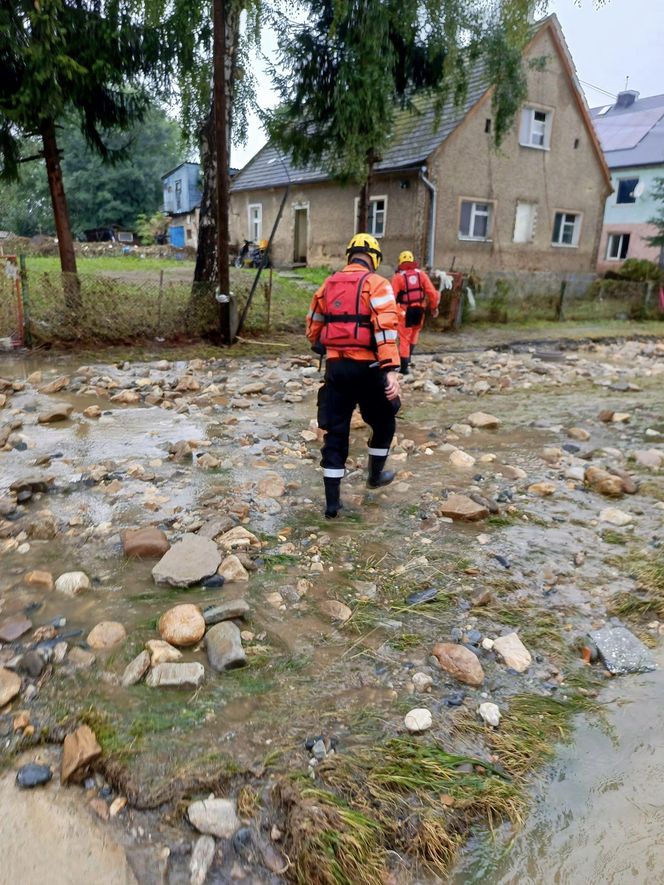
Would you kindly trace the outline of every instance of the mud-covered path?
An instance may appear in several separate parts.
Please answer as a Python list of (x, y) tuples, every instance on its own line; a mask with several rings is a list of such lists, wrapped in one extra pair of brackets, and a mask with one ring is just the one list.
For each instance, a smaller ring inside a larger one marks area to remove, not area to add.
[[(286, 856), (293, 862), (286, 875), (307, 881), (307, 853), (322, 846), (301, 840), (301, 807), (280, 799), (273, 786), (294, 774), (356, 808), (361, 804), (339, 770), (366, 752), (387, 759), (392, 738), (470, 755), (511, 777), (510, 802), (494, 811), (521, 818), (528, 771), (543, 760), (538, 752), (522, 772), (495, 735), (519, 734), (520, 698), (575, 702), (596, 692), (605, 677), (600, 663), (587, 666), (581, 658), (588, 631), (605, 623), (612, 601), (640, 585), (634, 564), (656, 559), (663, 514), (661, 385), (664, 349), (655, 342), (628, 342), (557, 353), (489, 351), (421, 357), (403, 392), (404, 406), (392, 459), (400, 474), (393, 486), (377, 493), (364, 488), (366, 429), (357, 421), (344, 489), (345, 516), (333, 524), (321, 519), (321, 484), (314, 413), (319, 376), (314, 362), (306, 358), (108, 365), (5, 363), (0, 369), (5, 404), (1, 412), (0, 625), (28, 617), (31, 627), (0, 647), (0, 665), (22, 676), (20, 692), (0, 714), (0, 734), (7, 755), (41, 738), (55, 739), (85, 721), (95, 730), (104, 752), (95, 778), (78, 790), (82, 810), (93, 800), (129, 799), (123, 812), (103, 824), (151, 854), (160, 870), (167, 849), (166, 882), (186, 881), (195, 832), (184, 816), (189, 801), (212, 792), (238, 800), (243, 827), (232, 841), (219, 841), (207, 881), (281, 881)], [(182, 661), (203, 664), (206, 679), (195, 691), (120, 685), (125, 668), (158, 633), (157, 622), (166, 609), (185, 602), (204, 608), (241, 598), (250, 608), (240, 626), (247, 665), (220, 673), (210, 668), (204, 642), (182, 650)], [(373, 862), (395, 881), (436, 880), (440, 836), (422, 827), (435, 809), (438, 824), (456, 835), (488, 813), (473, 791), (489, 794), (495, 783), (451, 785), (447, 806), (434, 789), (398, 798), (413, 807), (407, 827), (384, 828), (362, 878), (353, 863), (343, 867), (344, 881), (374, 881)], [(243, 525), (256, 539), (236, 549), (244, 574), (220, 588), (156, 586), (151, 573), (154, 562), (123, 557), (122, 529), (160, 526), (173, 546), (187, 533), (213, 538), (225, 556), (224, 533)], [(471, 687), (439, 667), (431, 652), (438, 641), (466, 647), (484, 669), (483, 685)], [(588, 466), (626, 472), (636, 487), (609, 499), (585, 480)], [(516, 630), (533, 658), (520, 674), (491, 649), (493, 639)], [(73, 597), (30, 581), (35, 569), (57, 577), (80, 570), (90, 578), (90, 589)], [(126, 640), (88, 655), (86, 639), (96, 623), (122, 623)], [(443, 515), (452, 494), (470, 495), (484, 518), (468, 524)], [(422, 735), (408, 737), (403, 718), (412, 707), (430, 710), (433, 725)], [(658, 643), (659, 621), (651, 615), (627, 622), (648, 645)], [(496, 703), (503, 717), (496, 732), (476, 715), (480, 703)], [(473, 428), (467, 418), (480, 411), (499, 419), (495, 428)], [(32, 650), (44, 660), (40, 674), (27, 673), (20, 660)], [(305, 742), (323, 737), (322, 763), (313, 757)], [(623, 511), (624, 526), (607, 521), (607, 507)], [(623, 420), (599, 420), (600, 411), (623, 414)], [(61, 390), (44, 392), (45, 385), (60, 376)], [(28, 726), (15, 727), (20, 711), (28, 712)], [(60, 409), (63, 420), (38, 421)], [(352, 774), (371, 782), (375, 771)], [(534, 706), (529, 716), (549, 716)]]

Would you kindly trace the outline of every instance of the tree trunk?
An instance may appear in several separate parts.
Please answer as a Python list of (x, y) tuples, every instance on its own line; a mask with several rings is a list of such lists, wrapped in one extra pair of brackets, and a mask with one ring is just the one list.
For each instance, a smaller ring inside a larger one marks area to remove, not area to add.
[(372, 184), (373, 167), (375, 160), (374, 150), (370, 148), (367, 152), (366, 163), (366, 179), (360, 191), (359, 198), (357, 228), (357, 232), (368, 233), (370, 195)]
[[(217, 156), (214, 119), (215, 97), (213, 94), (210, 112), (201, 130), (201, 161), (203, 177), (203, 183), (199, 222), (199, 234), (194, 279), (195, 283), (215, 283), (219, 281), (217, 254), (218, 242), (216, 218), (217, 214)], [(235, 73), (240, 20), (241, 4), (234, 2), (225, 4), (225, 64), (224, 68), (227, 142), (227, 158), (230, 151), (232, 114), (233, 86)], [(229, 202), (227, 185), (225, 194), (225, 214), (228, 219)], [(228, 255), (225, 264), (229, 264)]]
[(62, 175), (59, 150), (57, 144), (55, 125), (54, 120), (49, 120), (41, 126), (41, 134), (49, 187), (52, 204), (62, 272), (64, 276), (65, 305), (69, 311), (76, 312), (80, 307), (80, 284), (78, 278), (75, 251)]

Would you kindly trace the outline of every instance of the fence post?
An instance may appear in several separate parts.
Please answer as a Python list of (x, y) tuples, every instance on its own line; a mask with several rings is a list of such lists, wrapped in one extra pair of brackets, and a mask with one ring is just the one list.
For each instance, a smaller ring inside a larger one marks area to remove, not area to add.
[(21, 289), (21, 295), (23, 307), (23, 339), (25, 346), (32, 347), (32, 342), (30, 318), (29, 286), (25, 255), (22, 253), (19, 257)]
[(647, 284), (645, 291), (643, 310), (644, 317), (642, 318), (647, 319), (648, 311), (650, 306), (651, 298), (654, 287), (654, 281), (650, 280)]
[(563, 320), (563, 312), (564, 298), (567, 285), (567, 280), (562, 280), (560, 288), (560, 292), (556, 308), (555, 318), (558, 322)]
[(160, 273), (159, 283), (158, 302), (157, 323), (156, 336), (154, 337), (160, 337), (161, 333), (162, 309), (163, 286), (164, 276), (164, 270), (161, 268)]
[(267, 296), (267, 331), (270, 332), (271, 318), (272, 290), (273, 274), (273, 270), (271, 265), (269, 271), (268, 289)]

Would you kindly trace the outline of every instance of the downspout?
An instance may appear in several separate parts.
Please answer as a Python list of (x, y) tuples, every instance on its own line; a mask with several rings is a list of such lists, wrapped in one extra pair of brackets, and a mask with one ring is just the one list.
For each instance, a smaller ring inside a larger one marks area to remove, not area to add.
[(430, 192), (431, 196), (429, 211), (429, 231), (427, 255), (427, 265), (432, 270), (434, 269), (435, 247), (436, 218), (437, 200), (437, 190), (435, 186), (426, 176), (427, 168), (424, 166), (420, 168), (420, 179)]

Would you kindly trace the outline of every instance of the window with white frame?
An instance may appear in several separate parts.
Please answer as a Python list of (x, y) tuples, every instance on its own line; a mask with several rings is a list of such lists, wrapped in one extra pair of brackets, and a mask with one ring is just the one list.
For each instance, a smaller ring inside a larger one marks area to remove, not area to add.
[(262, 204), (250, 204), (248, 207), (248, 215), (249, 241), (258, 242), (262, 237)]
[(459, 239), (465, 239), (486, 241), (490, 238), (493, 212), (493, 204), (485, 201), (479, 201), (463, 200), (460, 205), (459, 230), (458, 235)]
[(530, 107), (526, 107), (522, 109), (520, 135), (520, 143), (522, 146), (546, 150), (549, 148), (550, 144), (552, 117), (552, 111)]
[(614, 233), (609, 235), (607, 243), (607, 248), (606, 259), (620, 261), (626, 259), (628, 255), (630, 237), (630, 233)]
[[(381, 238), (385, 235), (387, 204), (387, 196), (370, 196), (367, 212), (367, 228), (366, 232), (377, 238)], [(358, 233), (359, 213), (359, 198), (355, 198), (355, 232)]]
[(569, 246), (573, 247), (578, 245), (580, 232), (581, 220), (581, 215), (577, 213), (563, 211), (559, 211), (555, 213), (552, 237), (552, 245), (557, 246)]
[(513, 239), (514, 243), (528, 243), (533, 242), (537, 217), (537, 203), (522, 201), (517, 201), (516, 205), (515, 220)]

